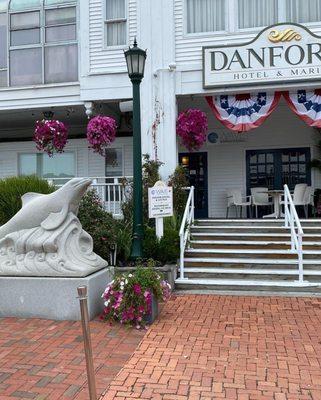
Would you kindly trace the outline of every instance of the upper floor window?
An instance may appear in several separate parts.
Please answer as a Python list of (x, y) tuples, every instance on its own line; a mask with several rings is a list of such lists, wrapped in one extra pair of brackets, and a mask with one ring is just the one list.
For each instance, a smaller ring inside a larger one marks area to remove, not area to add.
[(189, 33), (211, 32), (216, 31), (220, 31), (225, 30), (225, 8), (226, 0), (186, 0), (187, 31)]
[(127, 44), (127, 30), (126, 7), (126, 0), (106, 0), (106, 11), (105, 30), (106, 40), (107, 46), (119, 46)]
[(321, 23), (321, 0), (184, 0), (186, 21), (186, 29), (187, 33), (205, 33), (223, 31), (235, 32), (239, 29), (246, 29), (261, 28), (281, 22), (308, 23), (318, 22)]
[(300, 23), (319, 22), (321, 21), (321, 0), (286, 0), (286, 20), (288, 21)]
[[(65, 82), (74, 82), (78, 80), (78, 53), (76, 19), (76, 5), (75, 0), (11, 0), (9, 9), (0, 9), (0, 86), (19, 86)], [(6, 39), (9, 34), (9, 40)]]
[(271, 25), (278, 22), (278, 0), (238, 0), (238, 26), (242, 29), (246, 28), (261, 27)]

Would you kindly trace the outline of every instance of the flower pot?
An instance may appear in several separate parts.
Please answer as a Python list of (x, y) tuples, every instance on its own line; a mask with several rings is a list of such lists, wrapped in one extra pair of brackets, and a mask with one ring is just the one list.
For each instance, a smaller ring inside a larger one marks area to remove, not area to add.
[(145, 315), (144, 319), (147, 324), (152, 324), (158, 316), (159, 312), (158, 301), (155, 295), (153, 294), (152, 293), (151, 310), (151, 311), (149, 315)]

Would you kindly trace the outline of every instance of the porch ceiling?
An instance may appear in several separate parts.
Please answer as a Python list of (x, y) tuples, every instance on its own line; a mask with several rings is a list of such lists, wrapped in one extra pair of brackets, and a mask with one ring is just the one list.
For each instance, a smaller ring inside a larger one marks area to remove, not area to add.
[[(58, 107), (30, 108), (15, 110), (0, 111), (0, 141), (6, 141), (10, 139), (24, 139), (31, 138), (36, 121), (44, 118), (44, 112), (50, 111), (54, 113), (54, 119), (62, 120), (70, 129), (70, 134), (78, 136), (85, 134), (85, 130), (88, 120), (85, 111), (85, 105), (74, 105), (76, 106)], [(100, 103), (94, 105), (94, 110), (95, 114), (100, 114), (113, 116), (119, 123), (121, 114), (118, 103)]]
[(44, 118), (43, 112), (48, 111), (54, 112), (54, 118), (61, 120), (69, 125), (81, 125), (85, 124), (87, 119), (84, 106), (75, 106), (71, 107), (49, 107), (51, 108), (46, 107), (42, 109), (9, 110), (0, 112), (0, 131), (9, 131), (17, 129), (27, 129), (33, 128), (36, 120), (40, 120)]

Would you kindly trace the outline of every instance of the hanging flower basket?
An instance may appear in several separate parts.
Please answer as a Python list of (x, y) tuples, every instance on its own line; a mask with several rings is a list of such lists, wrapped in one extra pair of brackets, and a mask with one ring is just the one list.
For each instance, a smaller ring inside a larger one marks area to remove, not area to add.
[(51, 157), (55, 153), (62, 153), (68, 141), (68, 132), (66, 127), (64, 123), (60, 121), (56, 120), (42, 120), (40, 121), (36, 121), (35, 130), (33, 140), (36, 144), (36, 148), (40, 151), (47, 153)]
[(189, 109), (181, 113), (180, 113), (178, 117), (176, 126), (177, 134), (181, 139), (181, 144), (185, 147), (190, 151), (196, 150), (200, 149), (202, 145), (206, 142), (206, 135), (208, 127), (208, 122), (205, 113), (200, 110), (196, 109)]
[(101, 155), (105, 155), (105, 149), (115, 140), (116, 134), (117, 124), (114, 118), (106, 116), (101, 116), (99, 115), (92, 118), (89, 122), (87, 128), (87, 139), (89, 144), (89, 148), (93, 149), (93, 151)]

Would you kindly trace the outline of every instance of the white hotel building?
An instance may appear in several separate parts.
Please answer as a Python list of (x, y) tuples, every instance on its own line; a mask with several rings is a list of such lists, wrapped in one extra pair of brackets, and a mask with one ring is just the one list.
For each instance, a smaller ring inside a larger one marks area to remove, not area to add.
[[(321, 58), (319, 54), (321, 37), (321, 0), (77, 0), (0, 0), (0, 176), (7, 176), (35, 173), (46, 178), (63, 178), (67, 176), (86, 176), (104, 179), (132, 175), (132, 138), (130, 113), (122, 111), (121, 103), (132, 98), (132, 87), (128, 77), (123, 52), (137, 38), (138, 45), (148, 51), (145, 76), (141, 86), (143, 152), (164, 162), (162, 173), (165, 179), (172, 172), (179, 161), (186, 165), (192, 183), (196, 188), (196, 212), (203, 217), (224, 217), (226, 212), (226, 192), (232, 188), (241, 188), (244, 195), (252, 185), (280, 189), (287, 182), (292, 190), (295, 183), (305, 182), (315, 188), (321, 187), (321, 178), (318, 172), (308, 168), (308, 161), (318, 155), (316, 145), (317, 131), (293, 113), (283, 97), (268, 119), (257, 128), (244, 133), (233, 132), (221, 123), (214, 115), (205, 98), (211, 96), (284, 92), (294, 93), (298, 90), (313, 91), (321, 86)], [(69, 126), (70, 139), (65, 153), (49, 158), (37, 152), (32, 137), (35, 122), (49, 112)], [(199, 151), (192, 153), (181, 147), (176, 136), (176, 120), (178, 113), (189, 108), (199, 108), (207, 114), (209, 123), (208, 140)], [(105, 158), (90, 151), (85, 137), (87, 117), (99, 113), (114, 116), (119, 124), (117, 138)], [(288, 40), (268, 41), (272, 29), (281, 32), (291, 28), (298, 36)], [(277, 27), (264, 29), (278, 23)]]

